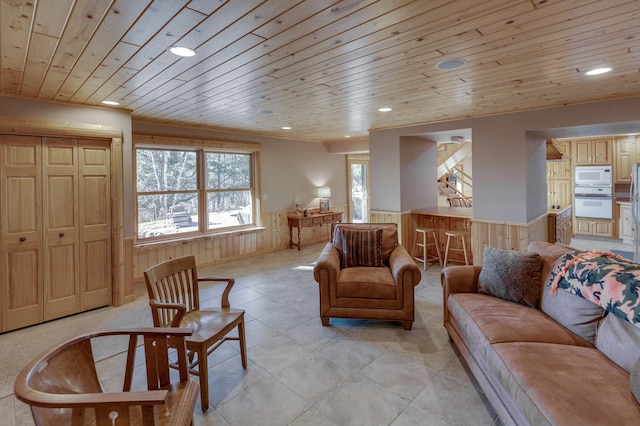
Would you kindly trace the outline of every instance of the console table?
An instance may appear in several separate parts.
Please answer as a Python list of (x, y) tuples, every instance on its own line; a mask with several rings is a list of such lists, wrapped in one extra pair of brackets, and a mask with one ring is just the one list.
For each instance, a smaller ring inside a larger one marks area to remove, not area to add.
[[(308, 227), (320, 226), (324, 224), (328, 224), (342, 221), (342, 212), (328, 212), (326, 213), (318, 213), (306, 216), (291, 215), (287, 216), (290, 235), (289, 247), (290, 249), (296, 246), (301, 251), (301, 228)], [(293, 227), (297, 228), (297, 244), (293, 240)]]

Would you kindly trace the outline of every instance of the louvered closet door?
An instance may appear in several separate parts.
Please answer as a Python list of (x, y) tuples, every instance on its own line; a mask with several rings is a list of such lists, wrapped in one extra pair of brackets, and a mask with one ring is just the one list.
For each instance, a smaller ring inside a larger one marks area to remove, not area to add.
[(2, 226), (1, 239), (1, 259), (0, 290), (0, 327), (3, 332), (41, 322), (43, 318), (43, 303), (42, 230), (41, 138), (26, 136), (0, 135), (0, 221)]
[(43, 150), (44, 178), (43, 196), (44, 200), (44, 244), (45, 248), (44, 271), (44, 319), (49, 320), (80, 312), (79, 263), (79, 217), (77, 197), (78, 191), (78, 139), (56, 138), (44, 138)]
[(107, 305), (112, 303), (111, 239), (110, 194), (110, 147), (108, 141), (88, 140), (79, 140), (79, 193), (80, 239), (80, 265), (81, 311)]

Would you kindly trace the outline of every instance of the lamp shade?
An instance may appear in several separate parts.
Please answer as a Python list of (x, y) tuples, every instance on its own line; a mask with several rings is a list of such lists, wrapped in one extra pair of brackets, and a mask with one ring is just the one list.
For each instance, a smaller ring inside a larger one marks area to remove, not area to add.
[(326, 186), (322, 186), (324, 187), (318, 187), (317, 190), (317, 197), (320, 198), (330, 198), (331, 196), (331, 191), (330, 187)]

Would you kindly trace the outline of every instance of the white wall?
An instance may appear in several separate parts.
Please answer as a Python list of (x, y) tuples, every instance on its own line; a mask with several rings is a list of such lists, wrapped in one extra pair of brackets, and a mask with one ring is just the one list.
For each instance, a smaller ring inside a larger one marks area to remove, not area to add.
[(436, 183), (437, 179), (437, 143), (423, 138), (411, 137), (402, 137), (400, 145), (400, 168), (401, 184), (400, 188), (401, 202), (401, 211), (409, 211), (419, 209), (424, 207), (424, 200), (437, 200), (437, 195), (438, 191)]

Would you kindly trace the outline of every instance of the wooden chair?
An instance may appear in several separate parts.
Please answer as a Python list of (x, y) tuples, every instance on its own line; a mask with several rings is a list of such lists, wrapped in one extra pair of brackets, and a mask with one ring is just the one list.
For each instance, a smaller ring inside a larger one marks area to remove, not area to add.
[[(228, 299), (229, 293), (234, 284), (234, 279), (226, 277), (197, 277), (195, 256), (190, 255), (166, 261), (151, 267), (144, 272), (149, 297), (154, 326), (159, 327), (190, 327), (195, 330), (194, 334), (185, 340), (189, 354), (189, 373), (199, 376), (202, 411), (207, 411), (209, 404), (208, 371), (207, 357), (226, 340), (239, 340), (241, 359), (243, 368), (247, 368), (247, 362), (244, 320), (244, 310), (231, 308)], [(208, 307), (201, 310), (198, 282), (227, 282), (221, 297), (221, 308)], [(238, 330), (238, 337), (226, 337), (236, 326)]]
[[(198, 387), (194, 381), (189, 380), (185, 338), (193, 333), (193, 329), (159, 328), (146, 328), (108, 331), (86, 334), (65, 342), (47, 351), (29, 363), (18, 375), (14, 387), (16, 398), (31, 406), (32, 414), (36, 425), (153, 425), (157, 424), (176, 425), (193, 424), (193, 411), (198, 397)], [(123, 392), (104, 392), (95, 367), (91, 340), (99, 337), (120, 335), (129, 336)], [(143, 337), (146, 365), (147, 391), (131, 391), (136, 351), (139, 336)], [(170, 383), (169, 356), (170, 346), (177, 349), (177, 363), (179, 367), (179, 382)]]

